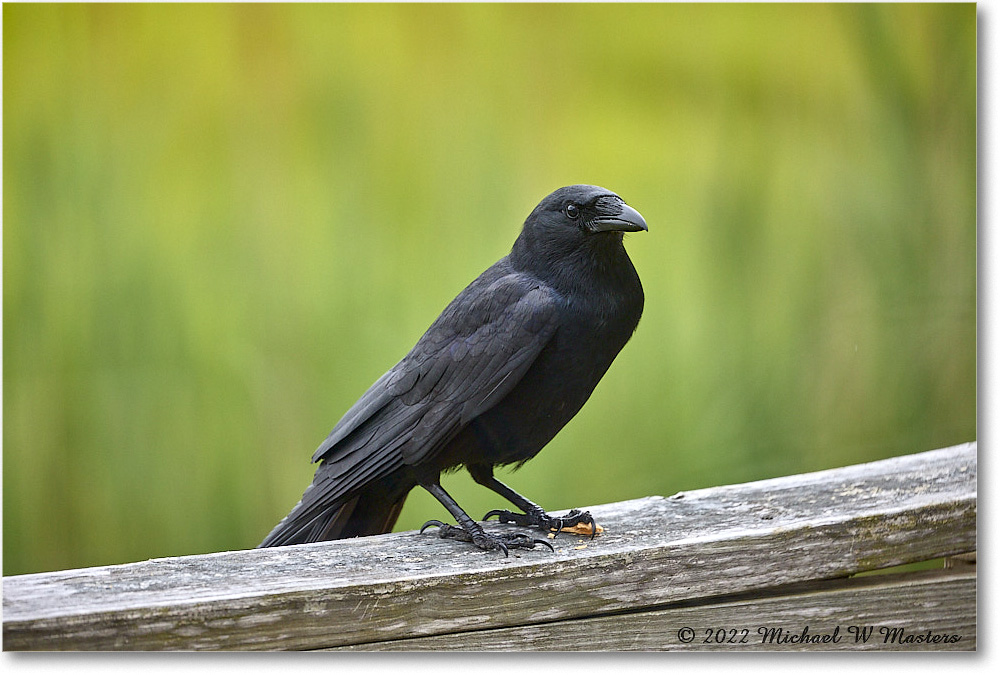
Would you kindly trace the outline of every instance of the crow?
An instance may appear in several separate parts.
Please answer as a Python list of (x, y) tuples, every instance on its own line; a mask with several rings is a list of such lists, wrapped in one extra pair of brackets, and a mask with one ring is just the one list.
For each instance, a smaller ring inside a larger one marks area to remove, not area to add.
[(612, 191), (589, 185), (573, 185), (553, 191), (529, 214), (510, 252), (468, 285), (444, 310), (405, 357), (378, 379), (345, 414), (311, 458), (320, 465), (300, 501), (258, 546), (269, 547), (391, 532), (409, 491), (419, 485), (432, 494), (457, 521), (458, 527), (431, 520), (421, 530), (437, 525), (440, 537), (468, 542), (485, 551), (532, 547), (549, 542), (520, 534), (491, 534), (472, 519), (440, 485), (440, 473), (465, 466), (475, 481), (507, 499), (522, 512), (494, 510), (483, 517), (549, 531), (586, 523), (597, 530), (591, 514), (572, 509), (565, 517), (554, 517), (494, 477), (494, 467), (523, 463), (536, 455), (582, 407), (603, 375), (634, 332), (643, 310), (644, 295), (640, 280), (623, 245), (623, 233), (648, 230), (643, 217)]

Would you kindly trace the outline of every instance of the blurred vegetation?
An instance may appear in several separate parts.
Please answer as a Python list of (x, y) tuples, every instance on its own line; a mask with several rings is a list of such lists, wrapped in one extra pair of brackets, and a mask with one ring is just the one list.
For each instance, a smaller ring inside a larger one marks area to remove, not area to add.
[[(312, 476), (311, 453), (350, 404), (409, 348), (457, 291), (508, 250), (525, 216), (544, 195), (562, 185), (583, 181), (612, 188), (643, 213), (651, 229), (626, 241), (646, 289), (646, 312), (637, 332), (581, 414), (509, 482), (553, 510), (826, 468), (951, 445), (976, 438), (976, 14), (974, 5), (299, 5), (6, 5), (3, 15), (3, 573), (12, 574), (254, 546), (293, 505)], [(461, 472), (443, 483), (475, 518), (501, 503)], [(396, 529), (448, 514), (417, 489)]]

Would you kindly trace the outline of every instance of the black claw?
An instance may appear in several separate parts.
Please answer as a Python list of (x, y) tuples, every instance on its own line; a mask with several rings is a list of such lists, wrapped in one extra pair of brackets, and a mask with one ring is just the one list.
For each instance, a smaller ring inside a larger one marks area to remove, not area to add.
[(533, 523), (528, 515), (512, 512), (508, 510), (497, 509), (489, 511), (483, 518), (483, 522), (493, 516), (497, 517), (498, 522), (503, 523), (510, 523), (522, 526), (531, 526)]
[(427, 528), (433, 526), (441, 528), (447, 527), (447, 525), (441, 521), (437, 520), (430, 520), (424, 523), (419, 532), (422, 534)]
[(553, 533), (553, 538), (557, 537), (562, 530), (564, 523), (563, 518), (559, 517), (561, 518), (557, 518), (557, 523), (554, 534)]
[(422, 526), (420, 533), (424, 532), (428, 527), (439, 527), (439, 538), (468, 542), (485, 551), (494, 550), (502, 551), (505, 557), (509, 557), (509, 548), (534, 548), (537, 543), (542, 543), (554, 552), (554, 548), (547, 541), (529, 538), (522, 534), (510, 534), (500, 535), (487, 533), (481, 530), (475, 534), (461, 527), (453, 526), (438, 520), (429, 520)]
[(590, 539), (594, 539), (597, 533), (595, 520), (589, 512), (584, 512), (578, 509), (572, 509), (566, 515), (559, 517), (553, 517), (540, 510), (527, 513), (518, 513), (507, 510), (496, 509), (489, 511), (483, 518), (484, 522), (495, 515), (500, 523), (513, 524), (523, 527), (536, 527), (551, 534), (553, 539), (565, 528), (585, 524), (591, 527)]

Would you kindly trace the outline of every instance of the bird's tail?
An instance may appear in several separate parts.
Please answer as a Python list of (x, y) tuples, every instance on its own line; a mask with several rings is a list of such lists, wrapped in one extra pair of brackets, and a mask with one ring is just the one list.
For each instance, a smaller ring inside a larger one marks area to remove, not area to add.
[(386, 533), (391, 531), (405, 502), (406, 494), (394, 501), (390, 501), (378, 491), (361, 492), (347, 499), (317, 508), (317, 504), (305, 507), (306, 495), (292, 510), (265, 538), (257, 547), (261, 548), (340, 539)]

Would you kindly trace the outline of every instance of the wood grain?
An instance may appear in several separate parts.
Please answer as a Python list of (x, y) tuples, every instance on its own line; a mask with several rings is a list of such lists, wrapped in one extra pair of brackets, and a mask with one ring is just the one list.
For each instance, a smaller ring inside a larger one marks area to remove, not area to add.
[(339, 647), (333, 650), (388, 651), (445, 651), (458, 649), (480, 651), (792, 651), (973, 651), (977, 642), (975, 614), (976, 596), (976, 572), (956, 573), (936, 572), (868, 577), (819, 582), (768, 597), (757, 597), (574, 620)]
[[(587, 619), (770, 589), (976, 550), (976, 443), (970, 444), (833, 470), (593, 507), (589, 508), (606, 531), (595, 539), (562, 534), (552, 541), (556, 553), (541, 548), (504, 557), (425, 534), (409, 532), (333, 542), (162, 559), (128, 564), (4, 578), (3, 620), (4, 649), (28, 649), (314, 649)], [(494, 524), (489, 529), (500, 531), (514, 527)]]

